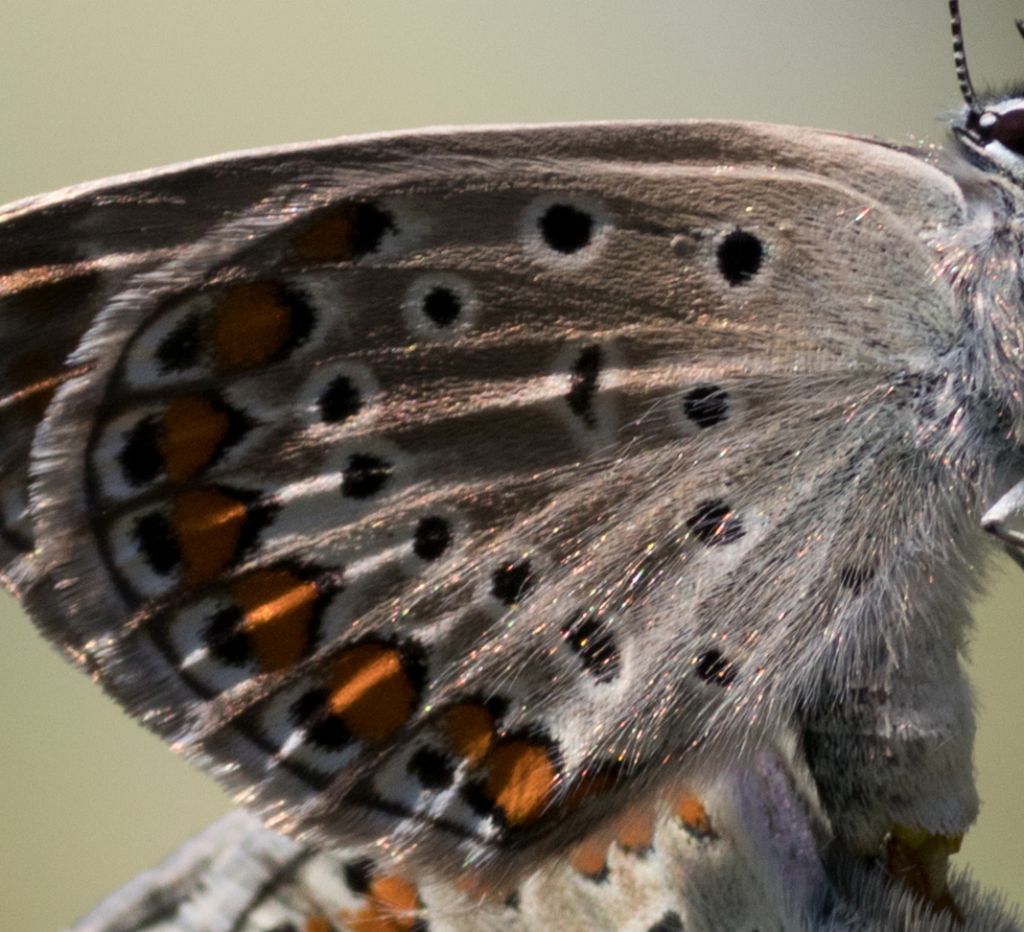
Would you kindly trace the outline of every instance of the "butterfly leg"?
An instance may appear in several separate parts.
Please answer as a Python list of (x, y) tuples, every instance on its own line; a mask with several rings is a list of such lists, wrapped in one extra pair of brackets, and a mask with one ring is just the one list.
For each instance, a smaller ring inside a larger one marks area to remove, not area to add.
[(1007, 522), (1014, 517), (1024, 517), (1024, 479), (1015, 485), (1001, 497), (986, 511), (981, 520), (982, 528), (1000, 540), (1009, 556), (1024, 570), (1024, 532), (1009, 527)]

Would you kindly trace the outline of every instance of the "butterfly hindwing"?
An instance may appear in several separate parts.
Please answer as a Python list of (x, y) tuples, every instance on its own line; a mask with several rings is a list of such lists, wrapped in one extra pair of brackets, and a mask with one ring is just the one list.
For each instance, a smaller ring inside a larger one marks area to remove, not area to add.
[[(688, 123), (418, 133), (267, 152), (114, 182), (7, 215), (0, 236), (39, 245), (17, 259), (24, 269), (87, 261), (47, 253), (48, 231), (69, 218), (91, 237), (97, 288), (54, 327), (65, 342), (34, 384), (61, 383), (54, 398), (28, 410), (16, 370), (3, 385), (21, 450), (30, 443), (32, 480), (12, 577), (39, 625), (148, 725), (217, 775), (275, 824), (330, 844), (390, 838), (393, 850), (448, 874), (466, 861), (501, 872), (578, 842), (626, 799), (764, 748), (821, 690), (821, 669), (852, 671), (863, 658), (835, 635), (866, 610), (860, 594), (895, 583), (875, 604), (905, 620), (906, 554), (921, 491), (944, 483), (948, 466), (920, 453), (920, 438), (947, 402), (939, 358), (954, 337), (953, 297), (935, 277), (929, 243), (964, 220), (959, 188), (926, 161), (870, 141), (756, 125)], [(30, 278), (9, 275), (0, 315), (18, 328), (55, 302), (34, 303)], [(862, 258), (884, 248), (890, 273), (876, 287), (849, 291), (844, 283), (871, 278)], [(966, 533), (940, 508), (934, 523), (940, 535)]]
[(130, 930), (194, 932), (342, 932), (492, 932), (543, 932), (555, 928), (569, 932), (724, 932), (764, 926), (802, 932), (1011, 932), (1018, 927), (994, 899), (981, 896), (965, 878), (954, 877), (953, 889), (962, 917), (937, 915), (897, 881), (853, 863), (832, 869), (833, 883), (826, 880), (813, 837), (813, 816), (795, 785), (769, 756), (762, 755), (747, 772), (733, 774), (701, 799), (684, 793), (646, 829), (627, 816), (606, 836), (603, 848), (589, 847), (569, 861), (534, 874), (502, 896), (486, 898), (441, 882), (416, 883), (392, 871), (387, 862), (353, 849), (317, 850), (269, 831), (251, 813), (234, 812), (220, 820), (170, 858), (106, 900), (74, 927), (79, 932), (126, 932)]

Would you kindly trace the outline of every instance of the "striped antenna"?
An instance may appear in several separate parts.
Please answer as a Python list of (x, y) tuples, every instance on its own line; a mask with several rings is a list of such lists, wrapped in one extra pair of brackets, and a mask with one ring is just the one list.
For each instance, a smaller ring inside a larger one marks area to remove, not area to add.
[[(970, 112), (979, 117), (981, 113), (967, 64), (964, 47), (962, 27), (958, 0), (949, 0), (949, 7), (951, 18), (955, 72), (962, 96)], [(1017, 28), (1022, 28), (1019, 23)]]

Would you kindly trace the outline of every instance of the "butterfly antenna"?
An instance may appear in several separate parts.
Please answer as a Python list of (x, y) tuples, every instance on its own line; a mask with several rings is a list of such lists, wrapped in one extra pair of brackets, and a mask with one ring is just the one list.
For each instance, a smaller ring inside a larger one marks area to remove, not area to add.
[[(949, 0), (949, 7), (951, 19), (955, 72), (962, 96), (970, 112), (976, 116), (980, 116), (981, 112), (968, 68), (965, 54), (961, 19), (958, 0)], [(1024, 37), (1024, 21), (1017, 21), (1018, 28)]]

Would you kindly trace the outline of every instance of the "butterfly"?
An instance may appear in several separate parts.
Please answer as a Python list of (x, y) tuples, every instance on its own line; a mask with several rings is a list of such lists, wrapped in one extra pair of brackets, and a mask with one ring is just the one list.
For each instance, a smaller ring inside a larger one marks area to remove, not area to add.
[[(408, 200), (400, 206), (411, 213), (400, 213), (385, 200), (355, 200), (341, 205), (339, 213), (332, 213), (332, 205), (303, 203), (298, 192), (295, 200), (260, 205), (270, 213), (270, 220), (260, 212), (233, 211), (228, 204), (212, 201), (212, 209), (219, 223), (225, 216), (239, 213), (239, 226), (217, 225), (214, 244), (200, 238), (193, 246), (181, 250), (180, 263), (153, 267), (153, 279), (147, 277), (148, 265), (130, 266), (131, 281), (135, 282), (147, 301), (164, 302), (151, 327), (137, 323), (125, 337), (116, 328), (128, 324), (121, 309), (92, 318), (98, 307), (79, 307), (91, 334), (85, 338), (99, 344), (135, 343), (136, 339), (166, 379), (159, 391), (177, 391), (170, 406), (161, 407), (157, 391), (146, 402), (147, 408), (131, 399), (116, 401), (107, 436), (97, 435), (95, 472), (103, 481), (108, 478), (125, 488), (99, 491), (112, 499), (134, 502), (141, 494), (134, 487), (142, 488), (151, 503), (176, 485), (184, 489), (167, 511), (123, 509), (122, 538), (116, 538), (117, 528), (112, 533), (115, 536), (103, 546), (115, 554), (133, 549), (141, 554), (141, 589), (134, 594), (142, 608), (131, 619), (131, 632), (144, 630), (162, 612), (161, 620), (169, 632), (164, 646), (177, 649), (179, 662), (190, 664), (189, 676), (205, 663), (209, 668), (217, 665), (211, 659), (222, 662), (216, 670), (201, 670), (197, 675), (211, 677), (202, 684), (240, 705), (263, 702), (262, 694), (247, 697), (244, 690), (267, 688), (268, 703), (278, 694), (278, 685), (266, 678), (280, 673), (279, 669), (264, 669), (257, 680), (249, 669), (242, 675), (237, 668), (252, 665), (254, 647), (239, 637), (243, 626), (258, 627), (261, 619), (282, 623), (305, 612), (321, 624), (319, 599), (341, 608), (343, 625), (349, 624), (345, 611), (356, 621), (372, 628), (373, 623), (367, 621), (371, 608), (346, 608), (340, 600), (348, 594), (358, 603), (359, 572), (367, 575), (367, 591), (375, 606), (385, 586), (378, 571), (400, 577), (387, 585), (405, 586), (403, 574), (415, 579), (419, 560), (427, 564), (445, 558), (445, 551), (462, 535), (472, 553), (456, 565), (461, 589), (438, 592), (432, 583), (429, 592), (417, 596), (418, 600), (392, 599), (393, 617), (386, 622), (395, 628), (417, 610), (429, 614), (437, 602), (442, 614), (463, 599), (479, 598), (480, 616), (466, 623), (484, 633), (482, 667), (459, 668), (453, 674), (452, 695), (462, 685), (506, 679), (522, 681), (527, 671), (516, 672), (509, 666), (508, 651), (517, 652), (525, 630), (535, 633), (539, 642), (546, 628), (555, 634), (554, 645), (566, 655), (552, 654), (554, 660), (546, 661), (545, 652), (552, 644), (542, 644), (536, 654), (519, 651), (520, 661), (536, 664), (541, 683), (531, 688), (541, 697), (513, 695), (513, 717), (507, 721), (510, 709), (494, 706), (495, 694), (485, 695), (475, 706), (470, 702), (441, 709), (447, 715), (454, 709), (465, 715), (453, 726), (440, 718), (441, 725), (425, 722), (424, 727), (456, 732), (441, 734), (450, 746), (439, 748), (429, 742), (412, 751), (408, 761), (401, 761), (400, 780), (414, 773), (425, 787), (424, 777), (436, 782), (438, 770), (445, 768), (437, 759), (467, 746), (466, 735), (480, 736), (473, 731), (485, 714), (498, 722), (480, 732), (487, 748), (478, 762), (467, 753), (458, 766), (471, 775), (466, 794), (459, 790), (458, 805), (466, 804), (484, 820), (504, 822), (498, 826), (499, 837), (510, 827), (523, 829), (511, 850), (493, 858), (489, 856), (485, 837), (482, 845), (454, 853), (485, 873), (497, 863), (503, 873), (517, 870), (516, 856), (532, 859), (544, 853), (544, 845), (562, 846), (563, 837), (548, 841), (536, 826), (539, 814), (556, 811), (555, 832), (572, 834), (572, 823), (579, 819), (602, 821), (601, 807), (616, 809), (623, 794), (653, 786), (675, 762), (663, 760), (679, 743), (679, 729), (668, 728), (667, 745), (658, 745), (655, 734), (641, 735), (628, 728), (622, 744), (616, 744), (610, 735), (601, 739), (608, 747), (606, 760), (592, 760), (585, 752), (583, 765), (574, 768), (577, 775), (568, 777), (561, 758), (569, 753), (569, 737), (561, 737), (557, 741), (551, 737), (552, 726), (530, 721), (522, 706), (543, 704), (543, 693), (552, 687), (566, 689), (570, 679), (579, 679), (579, 672), (567, 673), (561, 667), (545, 668), (544, 663), (560, 664), (566, 658), (580, 665), (596, 683), (585, 680), (577, 704), (566, 710), (566, 719), (587, 722), (585, 711), (592, 706), (598, 718), (606, 718), (612, 709), (613, 693), (586, 692), (604, 688), (613, 689), (629, 678), (630, 644), (621, 643), (630, 623), (617, 620), (614, 614), (639, 601), (642, 616), (656, 602), (658, 585), (673, 574), (670, 561), (695, 565), (721, 553), (744, 553), (741, 549), (756, 541), (756, 536), (773, 523), (771, 514), (759, 516), (764, 523), (759, 527), (757, 514), (747, 514), (717, 491), (714, 497), (693, 499), (693, 509), (683, 515), (669, 515), (670, 525), (679, 540), (671, 541), (663, 526), (650, 528), (653, 550), (635, 554), (610, 554), (603, 549), (615, 543), (614, 536), (596, 535), (591, 521), (584, 531), (572, 531), (571, 511), (557, 511), (557, 498), (572, 498), (579, 511), (581, 499), (590, 506), (601, 501), (587, 493), (600, 488), (610, 497), (601, 507), (606, 510), (597, 525), (618, 528), (633, 541), (636, 531), (614, 515), (626, 511), (634, 522), (643, 512), (638, 501), (616, 499), (621, 484), (623, 492), (644, 487), (640, 475), (665, 474), (685, 488), (688, 479), (656, 459), (653, 463), (630, 458), (615, 451), (615, 443), (622, 443), (622, 424), (630, 425), (636, 432), (625, 441), (628, 451), (643, 447), (644, 443), (663, 435), (667, 447), (674, 449), (688, 436), (689, 457), (696, 451), (710, 453), (714, 447), (715, 457), (698, 457), (688, 465), (696, 472), (715, 468), (714, 460), (722, 459), (721, 434), (711, 441), (715, 429), (728, 430), (730, 423), (758, 424), (754, 411), (743, 412), (745, 390), (747, 405), (752, 397), (778, 395), (778, 388), (769, 389), (747, 379), (745, 374), (754, 371), (753, 366), (737, 365), (731, 383), (698, 381), (692, 375), (683, 380), (686, 391), (677, 390), (676, 377), (662, 380), (662, 387), (669, 386), (664, 399), (658, 392), (658, 374), (652, 369), (653, 383), (645, 381), (649, 397), (642, 397), (640, 414), (615, 407), (629, 405), (637, 387), (617, 380), (637, 368), (630, 350), (642, 345), (645, 361), (656, 363), (657, 352), (643, 343), (644, 333), (636, 328), (657, 324), (656, 314), (645, 313), (642, 321), (633, 322), (634, 329), (624, 347), (616, 342), (614, 331), (606, 343), (591, 331), (575, 337), (563, 356), (546, 361), (553, 368), (538, 387), (549, 392), (535, 397), (517, 396), (502, 385), (499, 395), (513, 403), (506, 431), (500, 436), (491, 424), (484, 425), (485, 440), (510, 441), (510, 452), (506, 457), (500, 447), (489, 453), (489, 463), (504, 463), (506, 460), (518, 469), (512, 454), (521, 457), (528, 451), (556, 471), (545, 476), (539, 466), (529, 466), (529, 492), (543, 492), (547, 481), (553, 510), (542, 512), (540, 531), (544, 541), (516, 543), (516, 549), (499, 554), (499, 540), (488, 543), (473, 536), (472, 518), (432, 510), (409, 525), (408, 540), (413, 554), (398, 554), (396, 569), (384, 557), (378, 534), (391, 533), (387, 527), (366, 527), (368, 554), (365, 560), (356, 548), (355, 556), (324, 574), (318, 566), (313, 567), (313, 579), (305, 577), (310, 568), (298, 561), (269, 563), (256, 551), (268, 549), (292, 559), (291, 542), (297, 544), (295, 552), (327, 553), (354, 543), (347, 533), (344, 541), (333, 541), (324, 527), (320, 536), (301, 538), (317, 527), (317, 515), (322, 512), (316, 504), (311, 511), (293, 512), (290, 528), (288, 506), (301, 505), (305, 492), (315, 493), (320, 487), (312, 484), (289, 490), (280, 475), (272, 476), (289, 495), (264, 502), (266, 497), (246, 498), (253, 490), (233, 486), (198, 484), (197, 476), (219, 468), (230, 475), (231, 457), (240, 457), (242, 466), (260, 461), (260, 464), (273, 465), (273, 454), (283, 452), (280, 465), (289, 475), (311, 470), (316, 475), (316, 466), (323, 466), (321, 476), (337, 475), (342, 505), (353, 505), (341, 519), (354, 527), (360, 521), (359, 505), (402, 481), (416, 481), (400, 473), (411, 466), (401, 443), (397, 450), (362, 448), (336, 451), (342, 457), (334, 465), (314, 463), (314, 456), (330, 446), (325, 425), (342, 424), (341, 431), (354, 427), (368, 400), (388, 392), (380, 386), (378, 373), (388, 365), (387, 357), (359, 358), (357, 353), (349, 352), (352, 361), (331, 374), (331, 381), (313, 387), (304, 407), (289, 409), (319, 420), (298, 426), (301, 431), (320, 431), (302, 434), (310, 443), (305, 447), (294, 436), (273, 435), (263, 438), (263, 446), (250, 450), (244, 444), (260, 442), (259, 432), (264, 426), (252, 412), (263, 410), (252, 399), (259, 398), (272, 414), (283, 376), (298, 379), (307, 357), (311, 370), (324, 370), (326, 358), (301, 353), (314, 353), (317, 348), (315, 326), (325, 322), (336, 299), (343, 301), (344, 295), (334, 294), (331, 276), (317, 278), (315, 264), (349, 263), (355, 271), (372, 269), (378, 257), (386, 269), (398, 268), (410, 280), (409, 288), (394, 296), (394, 300), (380, 300), (396, 309), (401, 321), (420, 343), (382, 342), (389, 348), (399, 345), (414, 366), (421, 366), (413, 356), (421, 342), (433, 350), (430, 354), (435, 359), (443, 358), (443, 351), (458, 352), (473, 344), (473, 328), (485, 302), (472, 289), (465, 289), (465, 272), (473, 272), (476, 261), (492, 267), (494, 254), (474, 256), (469, 246), (454, 270), (440, 261), (441, 271), (419, 275), (424, 266), (430, 268), (430, 222), (436, 209), (432, 201), (434, 179), (426, 172), (414, 190), (426, 205), (417, 213), (417, 202)], [(536, 328), (546, 321), (563, 333), (571, 321), (585, 320), (594, 297), (586, 292), (588, 263), (610, 258), (606, 251), (615, 245), (615, 231), (631, 230), (637, 237), (668, 240), (674, 263), (690, 263), (716, 272), (717, 276), (699, 286), (719, 287), (724, 295), (740, 294), (744, 290), (748, 301), (752, 290), (779, 268), (772, 259), (781, 258), (782, 247), (752, 234), (751, 230), (730, 215), (728, 219), (737, 221), (720, 229), (693, 223), (678, 225), (677, 216), (693, 217), (658, 203), (664, 193), (632, 196), (631, 206), (637, 213), (628, 215), (614, 202), (612, 188), (583, 186), (582, 195), (578, 192), (579, 182), (570, 181), (568, 173), (541, 182), (507, 180), (513, 190), (528, 190), (535, 198), (517, 203), (499, 192), (492, 192), (484, 178), (479, 192), (474, 188), (468, 194), (497, 197), (497, 201), (484, 198), (477, 214), (462, 214), (473, 219), (473, 249), (480, 245), (480, 230), (485, 230), (495, 207), (505, 205), (522, 222), (516, 227), (527, 261), (507, 268), (513, 278), (524, 269), (528, 280), (555, 283), (550, 290), (544, 289), (545, 302), (555, 296), (565, 317), (543, 317), (549, 308), (534, 308), (536, 321), (529, 316), (529, 308), (523, 308), (518, 344), (499, 332), (494, 345), (480, 344), (484, 364), (473, 374), (474, 385), (491, 369), (488, 360), (504, 361), (510, 350), (554, 345), (550, 334)], [(316, 775), (319, 757), (329, 752), (344, 757), (361, 753), (356, 747), (360, 741), (366, 745), (388, 741), (392, 727), (413, 727), (411, 723), (401, 718), (402, 696), (415, 694), (418, 703), (425, 678), (418, 670), (426, 661), (421, 661), (418, 651), (425, 650), (428, 656), (430, 644), (422, 645), (414, 637), (410, 643), (388, 641), (376, 628), (370, 637), (345, 645), (337, 631), (328, 630), (329, 638), (316, 630), (309, 640), (323, 640), (326, 651), (332, 643), (343, 651), (333, 658), (333, 686), (328, 691), (334, 713), (325, 714), (323, 696), (318, 707), (307, 688), (283, 704), (287, 707), (284, 727), (291, 729), (290, 734), (302, 732), (291, 747), (282, 747), (282, 757), (297, 759), (276, 764), (290, 780), (293, 769), (300, 770), (297, 779)], [(648, 691), (650, 706), (645, 712), (636, 692), (617, 698), (624, 717), (638, 712), (652, 722), (673, 709), (698, 705), (702, 715), (716, 717), (719, 702), (743, 709), (742, 663), (721, 648), (718, 630), (711, 641), (685, 659), (666, 649), (667, 658), (686, 670), (686, 662), (695, 676), (678, 687), (684, 692), (677, 696), (675, 683), (670, 698)], [(660, 303), (629, 278), (630, 262), (622, 259), (621, 291), (613, 292), (625, 311), (637, 300), (646, 312), (652, 307), (663, 311), (663, 331), (651, 332), (662, 352), (672, 356), (672, 332), (682, 323), (700, 329), (701, 321), (698, 307), (692, 320), (679, 316), (677, 306)], [(153, 694), (154, 684), (139, 676), (147, 668), (141, 664), (127, 678), (137, 682), (137, 688), (159, 701), (159, 708), (139, 710), (151, 722), (165, 729), (184, 745), (194, 741), (199, 723), (174, 719), (176, 703), (169, 703), (170, 693)], [(120, 643), (87, 629), (81, 643), (67, 639), (67, 632), (58, 636), (68, 648), (88, 657), (89, 662), (105, 663), (104, 656), (109, 656), (114, 666), (135, 666), (141, 659)], [(699, 769), (706, 765), (715, 770), (715, 741), (728, 749), (731, 764), (740, 765), (746, 759), (730, 753), (746, 744), (757, 750), (758, 739), (747, 727), (752, 721), (743, 713), (742, 731), (718, 735), (697, 734), (683, 742), (684, 745), (710, 745), (709, 760), (703, 761), (698, 748)], [(472, 137), (461, 139), (470, 146), (460, 151), (442, 151), (446, 164), (470, 166), (494, 157), (494, 146), (514, 163), (516, 158), (510, 154), (524, 142), (513, 134), (504, 140), (508, 153), (501, 149), (502, 136), (490, 135), (482, 140), (480, 150), (472, 149)], [(884, 381), (877, 386), (899, 398), (896, 409), (909, 412), (923, 423), (934, 421), (935, 416), (919, 410), (936, 393), (934, 386)], [(588, 576), (607, 581), (610, 589), (596, 592), (590, 587), (586, 605), (571, 604), (552, 629), (555, 606), (569, 602), (579, 591), (573, 581), (553, 584), (569, 587), (542, 595), (540, 608), (536, 600), (544, 592), (545, 577), (554, 574), (559, 581)], [(70, 502), (54, 503), (49, 521), (44, 507), (28, 515), (46, 534), (46, 547), (60, 547), (61, 536), (69, 531), (65, 523), (74, 512)], [(255, 239), (265, 251), (251, 256), (252, 264), (218, 264), (193, 270), (189, 263), (202, 259), (201, 265), (214, 258), (210, 256), (210, 246), (222, 247), (227, 251)], [(444, 409), (465, 418), (469, 428), (452, 431), (454, 441), (473, 439), (471, 415), (480, 406), (475, 396), (466, 395), (463, 409), (451, 407), (450, 400), (459, 401), (459, 391), (465, 390), (443, 381), (438, 392), (444, 397)], [(818, 387), (812, 377), (804, 386), (804, 397), (792, 398), (791, 416), (802, 430), (815, 416), (826, 422), (830, 413), (818, 410)], [(849, 600), (863, 595), (877, 569), (854, 562), (839, 567), (838, 579)], [(37, 435), (34, 423), (32, 444), (38, 461), (59, 464), (68, 459), (64, 454), (47, 456), (43, 435), (58, 420), (50, 414), (71, 394), (74, 378), (54, 401), (47, 401), (44, 420), (49, 423)], [(367, 691), (359, 685), (380, 676), (386, 687), (384, 705), (393, 715), (389, 720), (375, 708), (373, 714), (359, 716), (359, 703), (350, 699)], [(614, 147), (614, 140), (604, 143), (597, 137), (592, 151), (582, 130), (577, 139), (584, 147), (578, 152), (557, 149), (550, 153), (541, 145), (540, 160), (574, 159), (588, 164), (605, 158), (596, 154), (604, 144)], [(404, 399), (395, 417), (410, 418), (412, 427), (430, 422), (430, 405), (434, 403), (418, 391), (413, 391), (414, 400)], [(174, 189), (168, 199), (158, 183), (146, 182), (147, 194), (156, 198), (147, 208), (156, 208), (158, 201), (171, 212), (166, 218), (158, 214), (159, 222), (186, 234), (187, 223), (173, 214)], [(560, 464), (555, 451), (543, 448), (542, 439), (556, 439), (546, 418), (562, 418), (562, 426), (572, 440), (564, 454), (569, 457), (567, 467)], [(276, 289), (276, 284), (255, 280), (251, 273), (251, 267), (286, 267), (294, 275), (283, 292)], [(15, 585), (31, 586), (34, 580), (42, 580), (44, 589), (54, 576), (73, 584), (71, 570), (46, 568), (50, 577), (41, 576), (33, 565), (22, 570), (22, 580), (15, 580)], [(70, 363), (87, 367), (76, 375), (84, 387), (99, 388), (98, 355)], [(93, 595), (103, 603), (88, 607), (88, 592), (72, 597), (77, 616), (102, 617), (107, 600), (97, 592)], [(263, 663), (269, 667), (294, 668), (298, 662), (269, 656), (283, 645), (298, 649), (293, 641), (271, 637)], [(515, 411), (549, 407), (540, 413), (544, 427), (525, 430), (515, 423)], [(771, 465), (780, 484), (787, 478), (792, 485), (811, 480), (780, 460)], [(213, 340), (200, 353), (209, 355), (209, 346), (214, 346), (213, 369), (201, 373), (197, 382), (197, 367), (210, 364), (188, 358), (203, 339)], [(644, 644), (641, 655), (634, 654), (633, 663), (656, 670), (657, 644)], [(258, 780), (264, 793), (270, 797), (282, 791), (282, 784), (262, 773), (241, 780)], [(184, 608), (173, 600), (186, 590), (196, 595), (204, 586), (214, 595), (202, 604), (185, 600)], [(883, 353), (892, 353), (893, 343), (885, 343), (886, 334), (856, 334), (859, 341), (880, 343), (873, 348)], [(261, 399), (258, 381), (252, 374), (263, 367), (278, 379)], [(380, 158), (393, 166), (417, 161), (398, 147)], [(716, 142), (711, 131), (701, 144), (733, 147), (742, 135), (738, 129)], [(716, 373), (725, 371), (725, 356), (735, 354), (738, 338), (726, 343), (724, 336)], [(769, 692), (767, 712), (761, 713), (770, 723), (780, 721), (789, 713), (771, 706), (776, 701)], [(176, 295), (197, 293), (196, 305), (182, 299), (176, 306), (153, 279)], [(325, 244), (348, 240), (346, 255), (320, 253)], [(871, 224), (872, 217), (856, 217), (856, 234), (870, 244), (870, 231), (860, 232)], [(242, 379), (242, 396), (254, 402), (236, 404), (233, 394), (223, 394), (233, 388), (232, 379)], [(569, 540), (575, 548), (567, 553), (549, 553), (544, 545)], [(323, 832), (326, 826), (320, 812), (309, 813), (310, 832)], [(196, 647), (189, 653), (174, 638), (173, 621), (183, 614), (182, 635), (185, 647)], [(760, 152), (773, 152), (770, 132), (755, 137)], [(822, 447), (799, 452), (806, 459), (822, 461), (825, 438), (821, 438)], [(779, 652), (779, 663), (774, 666), (798, 667), (790, 650)], [(513, 492), (505, 481), (489, 483), (486, 494), (491, 497), (499, 486), (505, 496)], [(780, 139), (775, 144), (784, 151), (788, 145), (796, 159), (799, 139)], [(785, 454), (784, 429), (777, 446), (766, 447), (773, 458)], [(483, 585), (467, 595), (473, 581), (462, 581), (474, 568)], [(827, 342), (807, 346), (809, 354), (823, 353), (829, 359)], [(820, 385), (835, 392), (836, 373), (829, 371)], [(656, 749), (657, 773), (644, 770), (652, 748)], [(334, 352), (343, 345), (343, 334), (325, 337)], [(872, 409), (870, 392), (860, 400), (860, 407), (886, 412), (885, 404)], [(36, 608), (39, 616), (55, 618), (61, 614), (45, 605)], [(415, 245), (401, 245), (401, 235), (427, 237)], [(231, 748), (220, 752), (232, 768), (239, 765)], [(770, 591), (753, 598), (759, 608), (771, 603)], [(203, 391), (189, 394), (178, 391), (182, 383), (194, 387), (203, 383)], [(205, 643), (195, 646), (186, 640), (201, 629)], [(379, 437), (379, 428), (365, 425), (360, 436)], [(833, 455), (857, 458), (862, 463), (860, 451), (833, 451)], [(495, 559), (487, 564), (477, 550), (490, 547)], [(532, 365), (531, 352), (520, 352), (517, 357), (523, 365)], [(929, 307), (927, 273), (920, 284), (926, 291), (921, 307)], [(632, 571), (629, 581), (617, 570), (623, 560)], [(822, 243), (829, 240), (832, 231), (816, 225)], [(901, 345), (914, 342), (905, 333), (890, 338)], [(856, 251), (840, 242), (834, 248), (843, 256)], [(659, 210), (673, 216), (660, 224), (652, 218)], [(294, 612), (292, 608), (266, 609), (266, 605), (299, 603)], [(613, 474), (633, 463), (643, 472)], [(529, 434), (529, 446), (513, 435), (516, 429)], [(228, 574), (234, 574), (228, 588), (214, 591)], [(423, 703), (423, 711), (448, 699), (438, 692), (437, 702)], [(449, 459), (460, 468), (465, 455), (452, 453)], [(132, 385), (131, 362), (125, 363), (126, 385)], [(285, 536), (270, 544), (268, 527)], [(127, 292), (114, 296), (112, 307), (128, 300)], [(68, 539), (75, 557), (90, 557)], [(653, 270), (653, 279), (672, 279), (666, 271)], [(571, 286), (567, 292), (557, 291), (558, 276)], [(581, 456), (601, 468), (579, 468)], [(534, 370), (517, 378), (532, 382), (539, 377)], [(188, 274), (200, 274), (201, 286), (185, 280)], [(528, 787), (515, 777), (519, 770), (526, 770)], [(375, 798), (374, 805), (379, 802), (402, 802), (398, 797)], [(370, 299), (354, 299), (359, 308), (371, 307)], [(786, 592), (794, 592), (794, 573), (786, 581)], [(912, 369), (913, 361), (902, 361), (915, 379), (921, 374)], [(240, 330), (238, 315), (240, 310), (247, 315), (245, 327)], [(799, 324), (788, 327), (786, 337), (801, 332)], [(857, 436), (862, 440), (873, 437), (869, 430), (866, 436), (857, 423)], [(190, 190), (195, 178), (170, 178), (170, 182), (187, 181)], [(839, 772), (839, 766), (825, 762), (824, 771)], [(92, 580), (94, 574), (76, 570), (82, 580)], [(190, 209), (187, 222), (203, 224)], [(870, 548), (872, 555), (885, 552), (873, 541)], [(206, 333), (203, 320), (214, 320), (213, 330)], [(752, 331), (754, 342), (768, 339), (760, 332)], [(281, 229), (280, 215), (288, 214), (291, 221)], [(559, 191), (553, 201), (547, 195), (553, 184)], [(401, 266), (401, 258), (413, 256), (413, 265)], [(478, 507), (503, 507), (486, 499)], [(687, 189), (687, 194), (708, 194), (697, 187)], [(903, 323), (923, 325), (926, 334), (932, 321)], [(903, 160), (893, 153), (895, 173)], [(252, 321), (263, 325), (253, 338)], [(286, 190), (274, 189), (274, 197), (286, 197)], [(295, 810), (283, 811), (284, 819), (293, 819)], [(563, 194), (566, 189), (581, 196), (569, 199)], [(486, 687), (496, 694), (500, 702), (504, 698), (496, 687)], [(214, 381), (218, 387), (215, 395), (206, 391)], [(471, 200), (454, 206), (468, 211)], [(181, 383), (174, 383), (175, 373), (184, 372)], [(705, 488), (709, 480), (699, 477), (696, 483)], [(453, 621), (463, 634), (466, 630), (462, 621)], [(395, 515), (406, 516), (399, 501)], [(459, 520), (468, 520), (470, 529), (459, 527)], [(53, 593), (41, 592), (38, 597), (46, 601)], [(695, 687), (697, 681), (709, 686), (707, 691)], [(811, 159), (806, 150), (800, 154), (805, 163)], [(443, 484), (441, 475), (434, 475), (431, 481)], [(556, 483), (564, 475), (569, 479), (564, 486)], [(884, 152), (872, 152), (878, 159), (885, 159)], [(489, 303), (499, 307), (499, 294)], [(152, 615), (146, 615), (154, 605), (161, 605)], [(232, 678), (225, 686), (217, 677)], [(406, 140), (415, 149), (419, 139)], [(118, 269), (112, 279), (128, 273)], [(24, 404), (32, 400), (28, 396), (18, 397)], [(423, 852), (427, 858), (434, 856), (433, 849)], [(82, 541), (79, 531), (74, 531), (75, 541)], [(136, 702), (134, 693), (127, 699), (130, 705)], [(654, 595), (648, 595), (646, 586), (654, 587)], [(443, 453), (443, 444), (430, 448)], [(98, 404), (82, 403), (85, 407), (99, 408)], [(427, 632), (425, 620), (417, 630)], [(330, 839), (330, 835), (314, 835), (313, 838)], [(498, 526), (491, 518), (481, 523)], [(702, 294), (696, 284), (686, 286)], [(754, 700), (746, 695), (748, 705), (754, 706)], [(108, 250), (112, 258), (118, 255), (115, 249)], [(315, 653), (307, 660), (314, 667)], [(66, 282), (74, 282), (74, 269)], [(44, 386), (45, 378), (36, 381), (37, 386)], [(739, 562), (732, 571), (742, 573)], [(530, 612), (539, 622), (529, 622)], [(117, 225), (128, 226), (120, 217)], [(556, 812), (563, 803), (569, 808)], [(104, 323), (115, 330), (104, 331)], [(659, 516), (648, 513), (648, 521)], [(684, 772), (689, 764), (678, 764)], [(579, 488), (585, 478), (590, 484)], [(416, 413), (416, 405), (421, 405), (421, 414)], [(447, 254), (433, 256), (447, 260)], [(793, 380), (781, 384), (793, 387)], [(12, 484), (23, 485), (19, 477)], [(814, 145), (826, 143), (816, 138)], [(479, 812), (489, 806), (489, 814)], [(542, 135), (533, 138), (538, 145)], [(24, 226), (17, 233), (24, 237)], [(743, 592), (754, 592), (744, 585)], [(214, 524), (220, 531), (210, 532)], [(160, 485), (156, 492), (149, 486)], [(115, 271), (102, 267), (95, 270)]]

